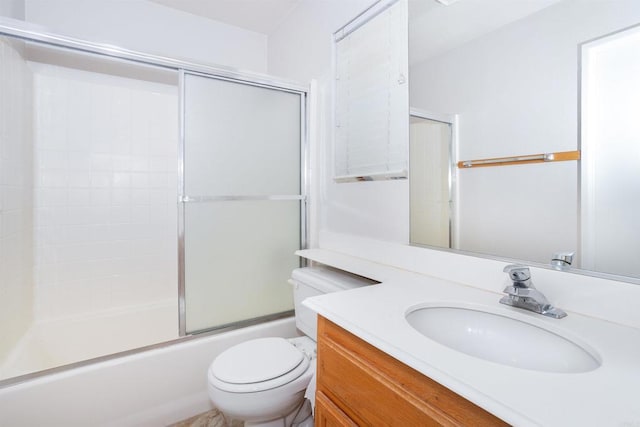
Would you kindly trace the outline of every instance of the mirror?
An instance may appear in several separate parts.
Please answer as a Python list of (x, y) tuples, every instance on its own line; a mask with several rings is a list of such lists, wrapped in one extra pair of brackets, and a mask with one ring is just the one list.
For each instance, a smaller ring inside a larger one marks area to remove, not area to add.
[[(632, 116), (640, 107), (640, 60), (630, 52), (640, 52), (636, 26), (640, 23), (640, 2), (631, 0), (461, 0), (446, 6), (434, 0), (409, 0), (410, 26), (410, 105), (414, 109), (436, 115), (453, 117), (452, 156), (446, 166), (451, 166), (450, 248), (495, 257), (502, 257), (549, 265), (553, 252), (576, 251), (572, 267), (603, 273), (625, 276), (624, 280), (638, 282), (640, 268), (634, 260), (639, 250), (640, 226), (635, 219), (640, 216), (640, 173), (637, 143), (617, 151), (615, 165), (609, 152), (613, 140), (633, 140), (640, 132)], [(550, 161), (503, 166), (460, 168), (454, 164), (459, 161), (565, 152), (580, 153), (582, 160)], [(412, 217), (412, 236), (415, 227)]]

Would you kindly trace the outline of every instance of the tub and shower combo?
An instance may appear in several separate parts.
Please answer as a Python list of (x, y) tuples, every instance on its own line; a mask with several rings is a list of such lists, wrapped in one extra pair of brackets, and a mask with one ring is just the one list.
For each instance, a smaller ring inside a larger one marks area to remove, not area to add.
[(265, 335), (288, 337), (296, 335), (288, 275), (301, 264), (293, 252), (306, 245), (306, 131), (308, 88), (294, 83), (120, 49), (33, 30), (24, 23), (3, 18), (0, 22), (0, 106), (1, 142), (0, 219), (0, 425), (111, 424), (167, 424), (207, 410), (206, 369), (215, 356), (233, 344)]

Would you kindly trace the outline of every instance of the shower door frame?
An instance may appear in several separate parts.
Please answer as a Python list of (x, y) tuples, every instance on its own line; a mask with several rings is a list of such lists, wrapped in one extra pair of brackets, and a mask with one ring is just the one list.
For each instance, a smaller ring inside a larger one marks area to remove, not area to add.
[[(308, 187), (308, 144), (307, 121), (308, 91), (278, 85), (275, 81), (253, 81), (236, 77), (214, 75), (198, 71), (179, 69), (179, 110), (178, 191), (178, 278), (179, 298), (178, 302), (179, 316), (179, 337), (206, 332), (223, 331), (286, 317), (293, 316), (293, 309), (287, 311), (234, 322), (187, 333), (186, 308), (185, 209), (187, 203), (194, 203), (228, 201), (300, 201), (300, 249), (306, 248), (308, 240), (308, 205), (307, 201)], [(300, 195), (226, 196), (189, 197), (185, 188), (185, 159), (186, 131), (185, 124), (186, 104), (185, 75), (197, 76), (294, 94), (300, 96)], [(301, 259), (301, 266), (306, 262)]]
[[(68, 50), (87, 56), (98, 55), (127, 63), (136, 63), (178, 72), (180, 77), (186, 72), (252, 85), (301, 94), (301, 123), (300, 208), (301, 212), (300, 223), (301, 249), (307, 248), (309, 232), (309, 202), (308, 197), (310, 185), (308, 171), (310, 163), (309, 132), (310, 108), (314, 95), (313, 86), (293, 81), (273, 78), (264, 74), (248, 72), (241, 72), (229, 67), (208, 65), (130, 50), (111, 45), (60, 35), (52, 32), (43, 31), (41, 27), (26, 22), (0, 16), (0, 35), (57, 48)], [(195, 335), (180, 334), (178, 338), (168, 341), (144, 346), (30, 373), (0, 380), (0, 389), (44, 376), (147, 351), (166, 347), (176, 344), (202, 338), (251, 325), (265, 322), (283, 317), (289, 317), (292, 311), (245, 321)], [(178, 261), (179, 265), (184, 242), (179, 239), (179, 223), (175, 231), (178, 239)], [(185, 300), (178, 295), (179, 312)], [(182, 95), (176, 107), (182, 112)], [(178, 325), (184, 324), (180, 319), (181, 314), (177, 312), (179, 319)], [(182, 166), (180, 154), (178, 168)], [(176, 200), (178, 210), (181, 200)], [(184, 170), (179, 169), (179, 178)], [(175, 137), (182, 138), (182, 128), (181, 133)], [(182, 139), (177, 139), (180, 147)], [(180, 280), (177, 276), (178, 288)]]

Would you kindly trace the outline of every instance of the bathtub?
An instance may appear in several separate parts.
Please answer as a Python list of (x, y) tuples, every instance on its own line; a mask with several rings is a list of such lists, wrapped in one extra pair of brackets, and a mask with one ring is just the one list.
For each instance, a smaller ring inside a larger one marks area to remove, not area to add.
[(177, 324), (178, 302), (174, 299), (135, 306), (36, 321), (27, 330), (0, 366), (0, 379), (4, 379), (87, 360), (174, 340), (179, 337)]
[(250, 339), (267, 336), (292, 337), (298, 335), (293, 316), (218, 334), (189, 338), (181, 341), (91, 363), (71, 369), (62, 369), (0, 389), (0, 425), (16, 427), (25, 426), (164, 426), (212, 409), (207, 394), (206, 370), (213, 359), (230, 346)]

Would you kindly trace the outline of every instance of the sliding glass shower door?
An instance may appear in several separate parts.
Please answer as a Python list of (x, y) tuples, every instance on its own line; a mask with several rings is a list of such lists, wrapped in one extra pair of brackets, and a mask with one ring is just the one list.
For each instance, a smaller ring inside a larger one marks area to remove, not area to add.
[(183, 174), (181, 211), (181, 334), (225, 327), (253, 319), (262, 318), (293, 310), (290, 286), (287, 282), (291, 270), (299, 266), (299, 258), (293, 254), (303, 243), (304, 207), (303, 186), (301, 177), (304, 93), (193, 74), (185, 73), (182, 80), (183, 96), (182, 156)]

